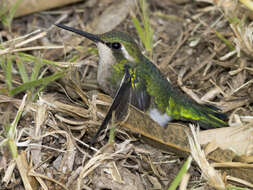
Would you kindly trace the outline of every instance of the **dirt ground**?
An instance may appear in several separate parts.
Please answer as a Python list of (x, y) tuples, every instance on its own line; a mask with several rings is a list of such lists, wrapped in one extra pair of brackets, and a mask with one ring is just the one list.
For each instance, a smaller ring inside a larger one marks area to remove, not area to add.
[[(88, 148), (89, 141), (101, 123), (106, 113), (105, 109), (110, 105), (110, 99), (103, 100), (99, 99), (99, 93), (104, 94), (103, 90), (99, 88), (96, 79), (98, 57), (95, 45), (83, 38), (55, 27), (53, 23), (59, 23), (93, 33), (103, 33), (114, 29), (126, 32), (133, 36), (140, 42), (131, 18), (135, 15), (140, 19), (140, 8), (134, 0), (119, 1), (107, 0), (88, 0), (60, 8), (35, 13), (13, 19), (11, 26), (11, 31), (0, 25), (1, 50), (7, 49), (4, 43), (40, 29), (38, 33), (30, 36), (42, 35), (23, 47), (35, 47), (39, 46), (44, 48), (32, 49), (4, 54), (0, 52), (1, 60), (7, 60), (7, 56), (13, 56), (12, 81), (12, 86), (16, 87), (23, 83), (16, 64), (19, 59), (23, 61), (29, 77), (34, 70), (33, 64), (37, 61), (41, 63), (39, 75), (49, 76), (61, 70), (67, 70), (63, 77), (45, 86), (36, 98), (32, 94), (41, 86), (10, 96), (6, 90), (6, 77), (1, 67), (0, 74), (0, 139), (2, 143), (7, 136), (5, 126), (13, 122), (26, 92), (27, 94), (26, 105), (20, 120), (17, 125), (15, 140), (18, 146), (19, 164), (13, 164), (9, 148), (5, 143), (0, 146), (0, 189), (29, 189), (24, 183), (20, 170), (20, 163), (30, 170), (28, 179), (32, 185), (32, 189), (42, 189), (42, 184), (49, 189), (110, 189), (115, 190), (140, 189), (167, 189), (187, 158), (171, 152), (164, 151), (150, 145), (139, 135), (123, 128), (117, 128), (114, 146), (106, 145), (108, 141), (108, 132), (102, 133), (94, 147)], [(253, 113), (252, 107), (253, 93), (252, 78), (253, 74), (252, 59), (253, 52), (252, 21), (252, 13), (241, 4), (235, 4), (225, 1), (219, 4), (209, 1), (169, 1), (149, 0), (148, 2), (150, 22), (154, 31), (153, 38), (154, 44), (152, 60), (173, 85), (200, 103), (208, 103), (215, 106), (228, 115), (230, 125), (239, 125), (251, 126)], [(194, 162), (188, 172), (190, 176), (186, 189), (214, 189), (203, 176), (203, 172)], [(26, 60), (17, 52), (23, 52), (35, 56), (37, 60)], [(11, 171), (10, 178), (6, 177), (7, 168)], [(44, 60), (51, 60), (56, 65)], [(145, 54), (144, 46), (140, 43)]]

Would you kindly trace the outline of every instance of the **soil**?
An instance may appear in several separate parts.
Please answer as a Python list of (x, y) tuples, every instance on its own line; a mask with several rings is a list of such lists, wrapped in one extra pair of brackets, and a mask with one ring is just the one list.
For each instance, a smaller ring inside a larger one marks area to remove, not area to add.
[[(58, 22), (72, 27), (95, 33), (101, 33), (112, 29), (126, 32), (135, 37), (142, 47), (143, 52), (147, 55), (135, 29), (131, 19), (134, 14), (140, 19), (140, 10), (134, 1), (91, 0), (51, 10), (32, 14), (14, 19), (11, 26), (11, 33), (5, 27), (0, 25), (1, 43), (30, 33), (35, 30), (40, 29), (46, 32), (46, 36), (29, 43), (28, 47), (57, 45), (65, 47), (56, 49), (29, 50), (24, 52), (36, 56), (43, 65), (40, 69), (40, 73), (44, 72), (43, 77), (52, 75), (67, 65), (68, 72), (60, 79), (47, 85), (40, 94), (38, 98), (30, 98), (35, 91), (28, 91), (27, 107), (23, 114), (16, 128), (19, 155), (25, 152), (28, 167), (34, 171), (33, 176), (38, 176), (49, 189), (75, 189), (79, 187), (83, 189), (110, 189), (114, 190), (139, 189), (167, 189), (184, 163), (186, 159), (170, 152), (165, 152), (151, 146), (142, 140), (141, 136), (123, 128), (117, 128), (114, 146), (107, 145), (109, 132), (102, 133), (92, 150), (87, 145), (102, 121), (106, 113), (105, 109), (110, 105), (110, 98), (101, 102), (96, 99), (98, 93), (103, 93), (96, 81), (98, 57), (95, 45), (81, 37), (57, 28), (53, 24)], [(168, 1), (148, 0), (150, 22), (154, 32), (153, 38), (154, 44), (152, 60), (173, 85), (199, 102), (207, 103), (216, 106), (229, 116), (230, 124), (238, 121), (239, 116), (251, 116), (248, 120), (239, 119), (242, 124), (252, 123), (252, 100), (253, 88), (252, 82), (253, 70), (251, 66), (252, 58), (252, 49), (248, 48), (243, 41), (238, 42), (238, 37), (229, 22), (230, 7), (218, 7), (213, 4), (200, 1)], [(25, 93), (23, 92), (11, 97), (5, 91), (0, 90), (0, 141), (6, 140), (6, 131), (3, 127), (11, 123), (14, 119)], [(202, 176), (202, 171), (194, 163), (188, 171), (190, 175), (187, 189), (213, 189)], [(20, 174), (16, 166), (9, 182), (0, 181), (0, 189), (26, 189)], [(7, 146), (0, 146), (0, 180), (3, 178), (12, 158)], [(2, 60), (8, 60), (7, 56), (13, 56), (13, 88), (23, 83), (18, 71), (16, 63), (20, 55), (16, 53), (11, 53), (2, 56)], [(242, 53), (240, 58), (236, 55), (227, 56), (233, 50), (219, 37), (219, 33)], [(33, 71), (34, 61), (25, 61), (24, 65), (29, 77)], [(6, 89), (4, 70), (0, 69), (0, 89)], [(42, 58), (61, 63), (60, 67), (43, 62)], [(35, 179), (33, 189), (42, 189)], [(240, 18), (245, 14), (234, 12)], [(246, 17), (245, 23), (250, 22), (250, 17)], [(105, 22), (112, 17), (114, 22)], [(125, 8), (117, 12), (123, 5)]]

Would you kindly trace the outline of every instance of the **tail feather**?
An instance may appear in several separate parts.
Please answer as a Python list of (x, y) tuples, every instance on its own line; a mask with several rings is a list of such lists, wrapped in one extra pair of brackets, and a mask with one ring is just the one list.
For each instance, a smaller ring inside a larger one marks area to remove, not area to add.
[(172, 116), (175, 119), (181, 120), (180, 119), (193, 122), (199, 124), (202, 129), (208, 129), (224, 127), (228, 125), (227, 122), (227, 118), (226, 114), (222, 113), (221, 113), (219, 109), (211, 105), (208, 105), (198, 104), (189, 99), (184, 99), (177, 97), (175, 98), (170, 98), (169, 102), (169, 106), (167, 110), (168, 115)]
[(201, 106), (200, 113), (202, 115), (198, 121), (197, 121), (200, 125), (201, 128), (206, 129), (215, 128), (224, 127), (228, 125), (227, 121), (228, 119), (226, 114), (220, 112), (220, 108), (219, 110), (217, 107), (210, 105), (199, 105)]
[(215, 116), (222, 120), (227, 120), (228, 118), (226, 114), (219, 112), (222, 110), (212, 105), (208, 104), (204, 104), (204, 106), (207, 106), (212, 112)]

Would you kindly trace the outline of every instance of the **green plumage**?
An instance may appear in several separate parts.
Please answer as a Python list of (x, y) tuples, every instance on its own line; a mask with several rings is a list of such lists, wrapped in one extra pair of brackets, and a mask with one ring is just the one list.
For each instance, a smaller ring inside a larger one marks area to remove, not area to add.
[[(113, 65), (112, 77), (108, 80), (114, 81), (114, 85), (118, 81), (120, 81), (124, 73), (123, 69), (125, 64), (130, 65), (129, 71), (132, 83), (133, 92), (133, 97), (132, 104), (144, 111), (146, 111), (150, 108), (149, 104), (153, 103), (158, 110), (162, 113), (166, 113), (174, 119), (179, 120), (191, 121), (200, 124), (201, 128), (207, 129), (227, 126), (227, 117), (216, 108), (212, 106), (199, 104), (177, 89), (172, 87), (168, 81), (154, 64), (142, 54), (138, 46), (132, 38), (126, 34), (119, 32), (109, 32), (101, 35), (101, 39), (106, 42), (118, 42), (122, 44), (134, 60), (132, 62), (126, 59), (126, 58), (121, 51), (113, 50), (113, 52), (118, 64)], [(150, 100), (151, 98), (151, 102), (145, 103)]]
[(147, 92), (153, 99), (156, 106), (159, 111), (165, 112), (174, 119), (179, 120), (184, 120), (199, 123), (201, 127), (206, 129), (210, 128), (223, 127), (227, 125), (226, 118), (226, 114), (220, 113), (218, 109), (212, 106), (199, 104), (194, 101), (180, 91), (175, 88), (172, 88), (171, 84), (167, 80), (156, 67), (153, 63), (143, 56), (141, 62), (132, 68), (136, 71), (135, 77), (137, 81), (144, 82)]
[[(112, 31), (101, 35), (96, 35), (85, 32), (62, 25), (56, 25), (62, 28), (79, 34), (95, 42), (98, 46), (100, 61), (98, 66), (98, 70), (102, 71), (98, 77), (99, 81), (98, 81), (101, 86), (108, 87), (108, 83), (115, 89), (120, 88), (125, 90), (131, 99), (131, 103), (143, 111), (147, 111), (155, 107), (160, 113), (162, 115), (167, 114), (176, 120), (180, 120), (191, 121), (200, 124), (201, 127), (205, 129), (221, 127), (227, 126), (227, 118), (225, 114), (221, 113), (218, 109), (213, 106), (199, 104), (177, 89), (172, 87), (168, 81), (150, 60), (147, 59), (141, 52), (139, 47), (129, 35), (119, 32)], [(107, 119), (98, 130), (101, 131), (108, 121), (110, 117), (107, 117)], [(114, 102), (110, 109), (120, 103), (114, 101)], [(123, 75), (128, 77), (128, 79), (123, 79), (121, 82)], [(116, 96), (115, 99), (119, 100), (121, 98)], [(117, 94), (125, 94), (122, 91)], [(97, 136), (99, 132), (95, 135)]]

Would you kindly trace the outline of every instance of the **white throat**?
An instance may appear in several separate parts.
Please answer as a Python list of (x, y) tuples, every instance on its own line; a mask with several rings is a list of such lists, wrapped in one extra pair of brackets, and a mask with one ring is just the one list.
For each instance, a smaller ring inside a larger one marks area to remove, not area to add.
[(100, 86), (105, 92), (110, 94), (111, 92), (112, 91), (110, 82), (107, 79), (111, 77), (112, 69), (112, 65), (116, 64), (116, 60), (112, 53), (111, 49), (104, 44), (100, 42), (98, 42), (97, 45), (99, 56), (99, 62), (98, 66), (97, 79), (98, 83)]
[[(97, 76), (97, 80), (100, 87), (107, 93), (111, 95), (115, 90), (116, 89), (112, 89), (111, 81), (107, 80), (112, 77), (112, 66), (117, 63), (112, 51), (108, 46), (100, 42), (98, 42), (97, 45), (99, 56), (99, 60)], [(125, 58), (130, 62), (134, 62), (134, 60), (132, 56), (130, 56), (125, 47), (121, 43), (121, 48), (120, 50)]]

